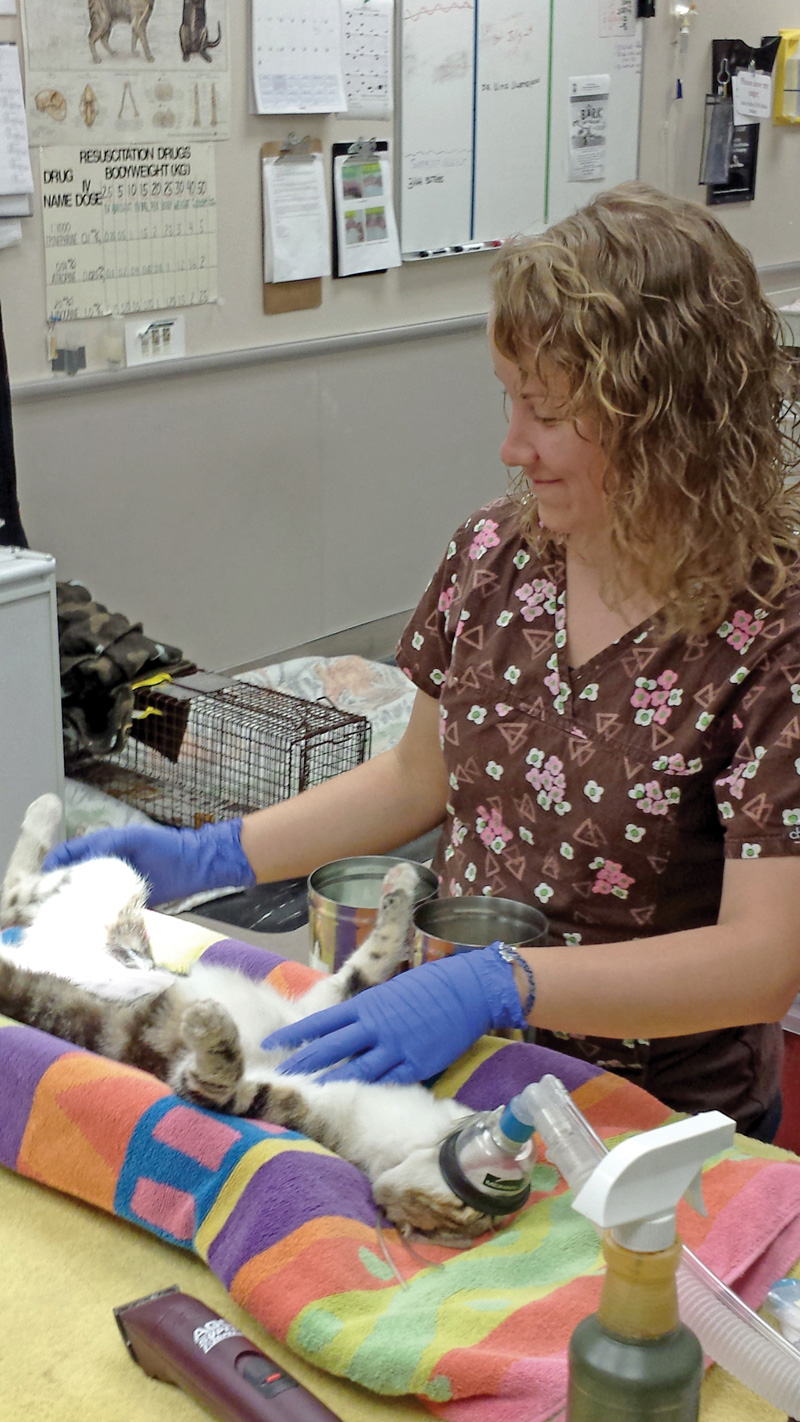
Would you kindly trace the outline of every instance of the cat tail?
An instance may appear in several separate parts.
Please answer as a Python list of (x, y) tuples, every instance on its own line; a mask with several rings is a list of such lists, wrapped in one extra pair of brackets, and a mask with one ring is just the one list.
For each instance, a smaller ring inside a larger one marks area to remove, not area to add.
[(24, 922), (24, 910), (27, 902), (26, 885), (32, 890), (39, 877), (44, 858), (60, 835), (63, 811), (61, 801), (56, 795), (47, 793), (31, 803), (24, 817), (19, 837), (10, 858), (0, 891), (0, 929)]

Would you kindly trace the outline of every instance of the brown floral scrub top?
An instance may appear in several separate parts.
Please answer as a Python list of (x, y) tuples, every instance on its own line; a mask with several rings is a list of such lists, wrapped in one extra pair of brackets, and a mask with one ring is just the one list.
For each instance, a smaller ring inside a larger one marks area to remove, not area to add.
[[(541, 561), (519, 534), (512, 502), (504, 498), (481, 511), (460, 527), (400, 642), (397, 661), (416, 686), (440, 701), (440, 733), (452, 794), (435, 862), (444, 895), (488, 894), (541, 906), (551, 922), (551, 941), (568, 945), (609, 943), (713, 924), (718, 916), (724, 859), (800, 854), (800, 591), (792, 585), (776, 609), (760, 605), (749, 593), (737, 598), (724, 622), (706, 638), (658, 640), (648, 623), (633, 629), (575, 671), (566, 664), (564, 560)], [(573, 1037), (537, 1030), (537, 1041), (627, 1074), (678, 1110), (724, 1109), (746, 1128), (764, 1112), (779, 1090), (781, 1034), (777, 1023), (646, 1042)]]

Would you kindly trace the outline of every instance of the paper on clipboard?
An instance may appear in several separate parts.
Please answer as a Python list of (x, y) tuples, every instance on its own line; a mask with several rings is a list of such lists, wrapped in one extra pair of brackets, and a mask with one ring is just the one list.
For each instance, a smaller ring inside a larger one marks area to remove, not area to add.
[(329, 221), (322, 154), (313, 153), (300, 161), (285, 160), (278, 157), (264, 157), (262, 163), (264, 235), (264, 281), (271, 284), (331, 275)]
[(398, 234), (392, 199), (391, 163), (385, 153), (378, 150), (372, 158), (364, 161), (345, 154), (334, 157), (334, 186), (338, 252), (337, 275), (342, 277), (400, 266), (401, 260)]
[(0, 192), (4, 195), (17, 195), (30, 193), (34, 190), (29, 150), (27, 126), (17, 45), (3, 42), (0, 46)]

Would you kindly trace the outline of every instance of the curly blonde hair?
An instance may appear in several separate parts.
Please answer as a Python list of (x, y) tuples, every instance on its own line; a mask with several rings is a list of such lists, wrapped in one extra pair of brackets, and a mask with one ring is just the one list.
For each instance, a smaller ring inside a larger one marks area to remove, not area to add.
[[(735, 594), (749, 588), (770, 602), (796, 573), (800, 523), (800, 499), (785, 483), (799, 461), (792, 403), (797, 385), (796, 362), (782, 342), (780, 317), (763, 293), (750, 255), (706, 209), (632, 181), (598, 196), (583, 209), (538, 237), (513, 239), (505, 246), (493, 271), (493, 338), (502, 355), (546, 384), (555, 371), (567, 379), (570, 415), (593, 414), (599, 424), (612, 553), (619, 570), (615, 596), (643, 591), (663, 609), (664, 630), (700, 634), (720, 625)], [(555, 540), (539, 526), (535, 498), (521, 478), (515, 488), (523, 530), (530, 541), (544, 550)]]

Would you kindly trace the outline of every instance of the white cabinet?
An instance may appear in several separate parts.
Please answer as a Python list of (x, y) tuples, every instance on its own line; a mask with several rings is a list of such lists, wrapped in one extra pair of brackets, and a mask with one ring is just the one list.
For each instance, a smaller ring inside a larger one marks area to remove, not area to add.
[(48, 790), (63, 795), (63, 764), (56, 600), (55, 560), (51, 556), (31, 551), (0, 547), (0, 875), (4, 869), (14, 844), (25, 809), (31, 800)]

